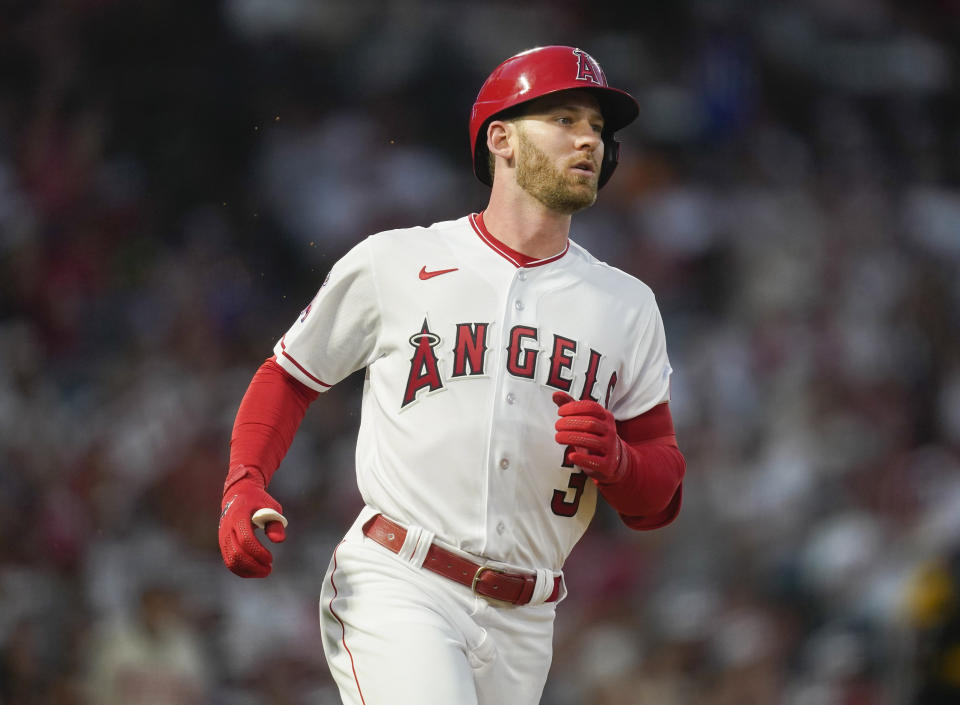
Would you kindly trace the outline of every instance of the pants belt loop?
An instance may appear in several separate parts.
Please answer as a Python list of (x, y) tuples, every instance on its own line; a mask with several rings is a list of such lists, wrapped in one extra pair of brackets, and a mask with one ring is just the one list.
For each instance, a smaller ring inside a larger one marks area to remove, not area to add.
[(408, 526), (404, 542), (397, 555), (404, 560), (408, 561), (414, 566), (418, 568), (422, 567), (424, 561), (427, 553), (436, 535), (420, 526)]
[(422, 528), (419, 531), (420, 534), (418, 543), (414, 547), (410, 560), (413, 565), (419, 568), (422, 567), (428, 553), (435, 539), (435, 533)]
[(417, 526), (408, 526), (406, 529), (406, 535), (404, 541), (397, 554), (402, 559), (406, 561), (412, 561), (415, 550), (420, 542), (423, 529)]
[(556, 582), (553, 572), (545, 569), (536, 569), (536, 583), (529, 604), (536, 605), (545, 603), (551, 596), (554, 590)]

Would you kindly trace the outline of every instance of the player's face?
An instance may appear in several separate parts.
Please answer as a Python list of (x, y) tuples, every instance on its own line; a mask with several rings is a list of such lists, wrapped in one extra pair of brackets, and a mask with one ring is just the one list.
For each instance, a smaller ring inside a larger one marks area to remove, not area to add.
[(603, 119), (596, 99), (587, 92), (571, 91), (539, 99), (531, 104), (531, 110), (517, 121), (518, 144), (516, 174), (517, 184), (554, 212), (571, 214), (593, 204), (597, 198), (598, 182), (604, 147), (602, 139)]

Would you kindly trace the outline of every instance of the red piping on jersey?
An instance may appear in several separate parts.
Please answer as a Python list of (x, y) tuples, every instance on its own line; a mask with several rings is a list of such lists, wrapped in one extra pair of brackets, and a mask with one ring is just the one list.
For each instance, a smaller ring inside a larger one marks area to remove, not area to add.
[(280, 342), (283, 356), (287, 359), (294, 365), (307, 377), (312, 381), (324, 387), (329, 388), (333, 386), (324, 382), (312, 375), (289, 354), (286, 351), (285, 342), (284, 344), (285, 335)]
[(363, 696), (356, 670), (352, 653), (346, 644), (345, 635), (345, 625), (333, 608), (333, 602), (338, 595), (338, 590), (334, 581), (334, 577), (337, 567), (337, 559), (336, 554), (343, 542), (340, 543), (334, 551), (333, 558), (333, 569), (331, 573), (330, 579), (334, 594), (328, 605), (330, 611), (341, 627), (342, 635), (341, 642), (350, 659), (351, 668), (361, 701), (365, 705), (365, 700)]
[(536, 259), (512, 249), (488, 232), (485, 226), (482, 212), (469, 215), (470, 223), (480, 238), (493, 250), (517, 267), (534, 267), (544, 265), (562, 258), (569, 249), (569, 240), (560, 253), (544, 259)]

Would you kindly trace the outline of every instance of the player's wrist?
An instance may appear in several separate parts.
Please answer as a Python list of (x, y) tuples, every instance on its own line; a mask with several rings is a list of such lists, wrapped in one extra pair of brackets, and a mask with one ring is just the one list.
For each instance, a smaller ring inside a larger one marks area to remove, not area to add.
[(256, 489), (265, 490), (266, 484), (263, 475), (257, 467), (243, 464), (237, 464), (230, 467), (224, 483), (223, 494), (225, 496), (231, 491), (236, 491), (246, 485)]
[(628, 455), (625, 451), (623, 440), (618, 436), (615, 437), (616, 444), (614, 470), (614, 483), (622, 480), (626, 472), (626, 468)]
[(606, 472), (596, 478), (599, 484), (606, 486), (618, 484), (626, 475), (627, 455), (622, 440), (616, 435), (609, 463), (606, 467)]

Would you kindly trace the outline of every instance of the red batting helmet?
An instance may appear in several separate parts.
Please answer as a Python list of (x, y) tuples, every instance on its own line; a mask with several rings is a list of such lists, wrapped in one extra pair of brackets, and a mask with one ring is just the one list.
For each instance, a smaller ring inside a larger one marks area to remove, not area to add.
[(548, 94), (571, 89), (590, 89), (599, 101), (605, 124), (603, 132), (605, 151), (598, 183), (601, 188), (611, 176), (617, 164), (619, 153), (619, 143), (613, 139), (613, 133), (631, 123), (639, 114), (639, 105), (629, 93), (608, 86), (605, 75), (596, 60), (580, 49), (567, 46), (548, 46), (530, 49), (507, 59), (492, 72), (481, 88), (472, 109), (469, 127), (475, 175), (485, 184), (492, 185), (488, 164), (488, 151), (486, 147), (486, 125), (505, 110)]

